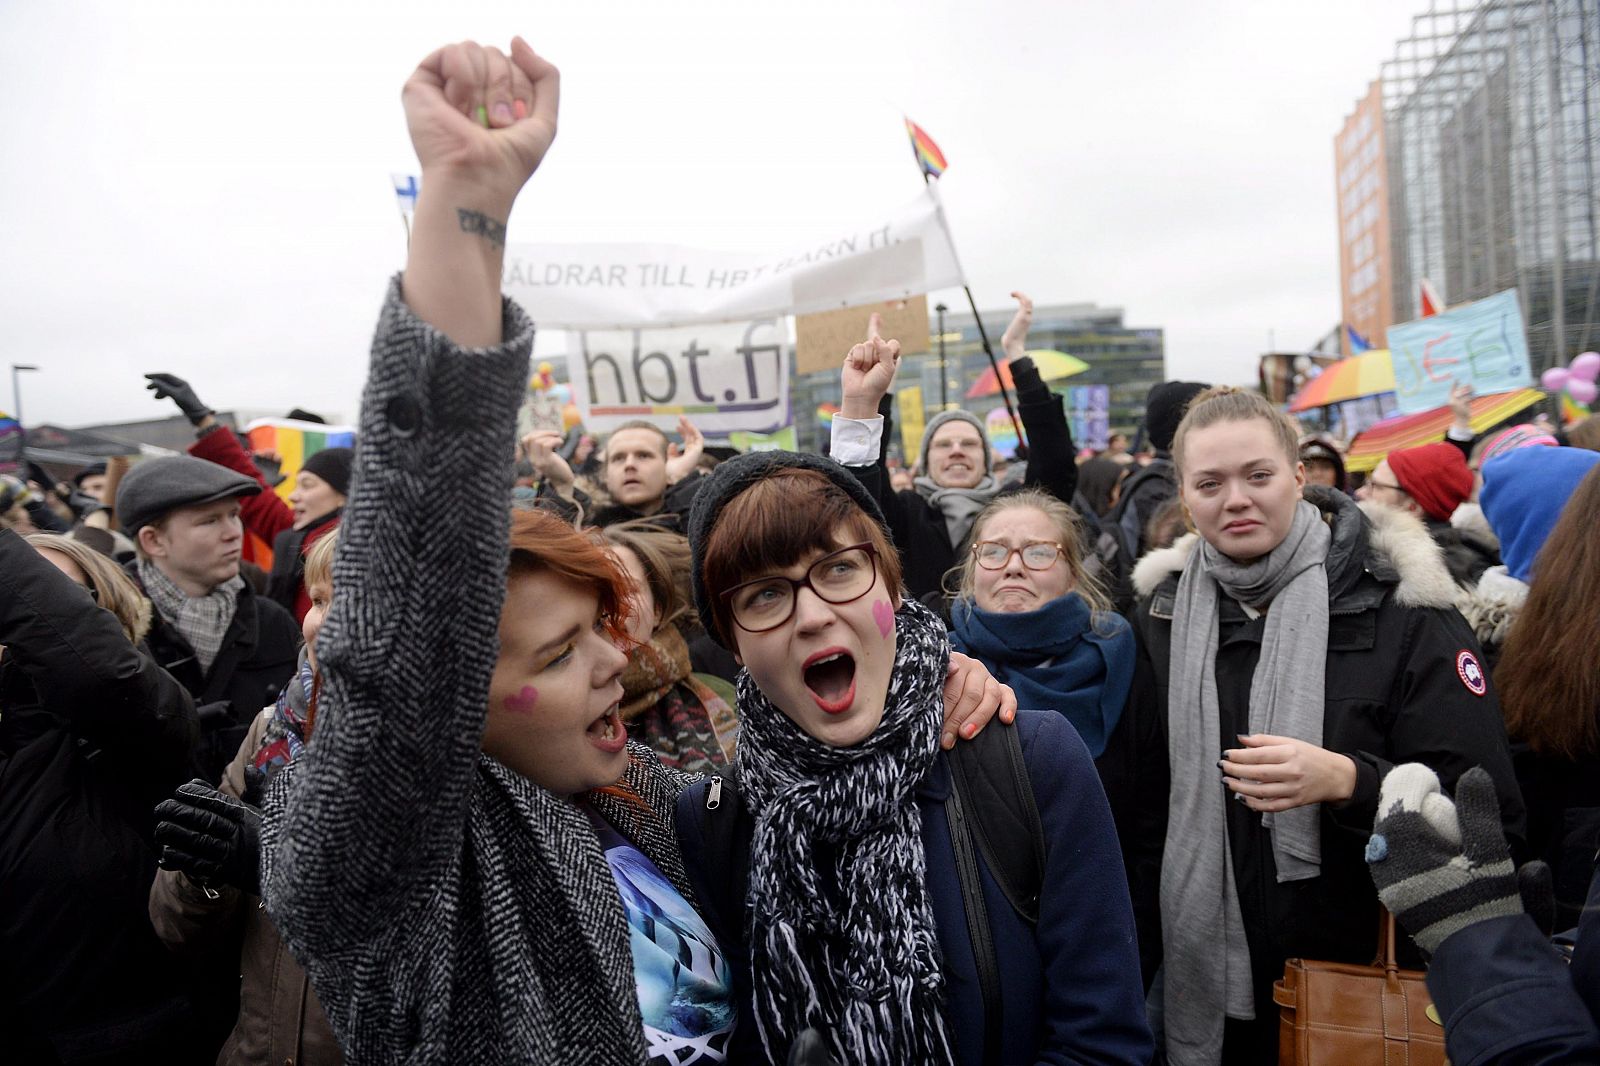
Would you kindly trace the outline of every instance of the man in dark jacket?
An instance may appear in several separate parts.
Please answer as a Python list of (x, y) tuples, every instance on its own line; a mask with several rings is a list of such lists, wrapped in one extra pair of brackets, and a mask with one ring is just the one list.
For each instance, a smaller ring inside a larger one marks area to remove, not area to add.
[(1486, 569), (1501, 562), (1497, 546), (1468, 530), (1458, 529), (1451, 524), (1451, 516), (1472, 494), (1474, 478), (1460, 450), (1452, 444), (1440, 442), (1391, 451), (1374, 469), (1358, 493), (1359, 499), (1369, 499), (1416, 515), (1424, 520), (1429, 532), (1444, 553), (1445, 561), (1457, 583), (1469, 589), (1474, 587)]
[(0, 1031), (0, 1059), (17, 1063), (199, 1063), (194, 1017), (177, 968), (151, 930), (144, 902), (156, 869), (151, 839), (153, 805), (186, 779), (198, 728), (191, 699), (178, 682), (133, 644), (114, 614), (97, 606), (91, 595), (13, 532), (0, 531), (0, 775)]
[(119, 484), (116, 511), (127, 533), (136, 540), (139, 556), (131, 570), (156, 610), (148, 644), (156, 659), (184, 685), (198, 706), (203, 734), (197, 768), (203, 779), (216, 780), (237, 750), (253, 717), (274, 700), (294, 670), (299, 631), (292, 616), (277, 604), (255, 595), (238, 574), (243, 533), (239, 499), (260, 492), (259, 483), (211, 463), (185, 455), (140, 462)]
[(648, 517), (675, 531), (680, 530), (703, 476), (695, 469), (705, 446), (702, 434), (686, 417), (680, 417), (679, 428), (685, 446), (678, 456), (671, 456), (667, 436), (657, 425), (641, 420), (625, 423), (612, 432), (604, 447), (604, 481), (612, 502), (600, 508), (587, 518), (585, 524), (603, 526)]

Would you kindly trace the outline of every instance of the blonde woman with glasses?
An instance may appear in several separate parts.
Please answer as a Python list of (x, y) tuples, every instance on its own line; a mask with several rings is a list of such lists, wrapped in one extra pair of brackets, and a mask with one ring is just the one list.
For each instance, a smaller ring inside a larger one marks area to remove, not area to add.
[(1030, 490), (994, 500), (975, 519), (972, 546), (952, 576), (958, 579), (951, 611), (953, 647), (981, 661), (997, 679), (1014, 688), (1020, 708), (1056, 711), (1071, 723), (1092, 756), (1115, 820), (1140, 935), (1141, 965), (1147, 987), (1159, 956), (1156, 885), (1166, 812), (1151, 781), (1165, 781), (1166, 763), (1148, 661), (1141, 659), (1129, 622), (1111, 610), (1106, 596), (1086, 570), (1080, 553), (1081, 523), (1071, 508), (1051, 494)]

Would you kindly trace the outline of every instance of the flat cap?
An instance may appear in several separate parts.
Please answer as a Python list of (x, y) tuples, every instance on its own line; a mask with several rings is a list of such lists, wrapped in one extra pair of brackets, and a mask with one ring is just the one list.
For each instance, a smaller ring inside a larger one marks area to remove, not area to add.
[(128, 535), (136, 536), (139, 529), (160, 519), (177, 508), (204, 504), (258, 493), (262, 489), (256, 481), (216, 464), (190, 456), (182, 455), (151, 459), (138, 463), (121, 479), (116, 496), (116, 513)]

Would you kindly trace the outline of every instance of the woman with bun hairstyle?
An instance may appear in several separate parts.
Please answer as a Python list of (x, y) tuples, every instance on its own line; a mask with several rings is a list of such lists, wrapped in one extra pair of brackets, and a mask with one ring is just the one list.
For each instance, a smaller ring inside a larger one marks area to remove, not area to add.
[(1372, 959), (1380, 911), (1363, 856), (1384, 772), (1399, 762), (1425, 762), (1450, 787), (1468, 767), (1484, 765), (1497, 785), (1507, 835), (1520, 842), (1524, 818), (1496, 700), (1471, 633), (1453, 606), (1455, 585), (1422, 521), (1396, 508), (1360, 507), (1337, 490), (1306, 486), (1295, 427), (1257, 393), (1218, 386), (1193, 399), (1172, 444), (1180, 495), (1195, 531), (1136, 566), (1137, 627), (1155, 673), (1169, 750), (1168, 820), (1160, 879), (1167, 1055), (1175, 1066), (1277, 1062), (1279, 1017), (1270, 990), (1289, 956), (1365, 963)]

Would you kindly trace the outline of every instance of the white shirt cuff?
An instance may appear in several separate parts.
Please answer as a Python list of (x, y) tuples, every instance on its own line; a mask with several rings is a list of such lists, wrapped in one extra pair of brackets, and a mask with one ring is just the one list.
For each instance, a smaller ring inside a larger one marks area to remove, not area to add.
[(850, 419), (836, 413), (831, 419), (830, 456), (839, 463), (849, 466), (866, 466), (876, 463), (879, 458), (883, 420), (881, 414), (864, 419)]
[(1469, 442), (1475, 439), (1477, 435), (1471, 428), (1463, 429), (1452, 424), (1446, 429), (1446, 435), (1449, 439), (1454, 441)]

